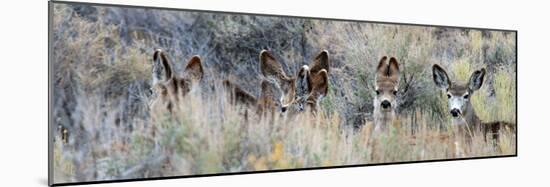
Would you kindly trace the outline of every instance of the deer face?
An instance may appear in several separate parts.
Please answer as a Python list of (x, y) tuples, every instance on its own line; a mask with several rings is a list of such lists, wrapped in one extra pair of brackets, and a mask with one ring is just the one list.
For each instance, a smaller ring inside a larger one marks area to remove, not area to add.
[(283, 69), (281, 64), (277, 61), (271, 53), (266, 50), (262, 50), (260, 53), (260, 68), (262, 73), (267, 81), (262, 83), (262, 90), (260, 98), (269, 99), (272, 104), (277, 108), (278, 108), (282, 111), (286, 110), (282, 107), (293, 101), (295, 94), (295, 79), (287, 76)]
[(292, 113), (301, 112), (307, 109), (313, 112), (316, 112), (320, 102), (326, 95), (328, 91), (328, 73), (325, 69), (321, 69), (319, 72), (313, 73), (309, 70), (309, 66), (305, 65), (301, 68), (298, 74), (296, 86), (297, 86), (295, 99), (290, 103), (284, 107)]
[(451, 82), (445, 70), (436, 64), (432, 67), (433, 79), (436, 85), (444, 91), (445, 91), (448, 99), (448, 105), (450, 114), (454, 118), (463, 118), (464, 114), (472, 110), (470, 100), (471, 95), (482, 86), (486, 70), (483, 68), (472, 73), (469, 80), (467, 84), (460, 84), (455, 82)]
[(203, 74), (203, 70), (200, 58), (199, 56), (193, 56), (189, 61), (183, 70), (183, 74), (181, 75), (176, 74), (172, 65), (163, 51), (157, 48), (153, 56), (152, 85), (152, 89), (154, 97), (151, 104), (152, 109), (158, 107), (167, 109), (170, 111), (178, 107), (178, 101), (188, 94), (192, 89), (202, 78)]
[(263, 80), (261, 83), (261, 94), (257, 102), (258, 102), (258, 108), (260, 113), (267, 112), (281, 111), (283, 105), (285, 94), (284, 92), (277, 83), (270, 80)]
[(316, 112), (320, 101), (325, 97), (328, 92), (328, 88), (329, 82), (328, 78), (329, 64), (329, 58), (327, 50), (323, 50), (317, 55), (309, 65), (304, 65), (298, 72), (296, 76), (296, 95), (294, 101), (288, 105), (290, 111), (295, 112), (299, 112), (303, 111), (307, 109), (311, 110), (312, 112)]
[(397, 60), (393, 57), (390, 58), (389, 63), (387, 63), (387, 58), (385, 55), (380, 61), (378, 65), (375, 77), (375, 94), (376, 94), (373, 104), (374, 102), (375, 113), (388, 117), (393, 114), (396, 108), (396, 101), (399, 84), (399, 66)]
[[(262, 73), (270, 80), (275, 80), (273, 81), (269, 81), (276, 84), (265, 85), (262, 82), (262, 95), (282, 95), (280, 100), (274, 102), (280, 105), (281, 112), (297, 113), (308, 109), (312, 111), (316, 111), (320, 100), (328, 93), (328, 76), (329, 64), (328, 51), (324, 50), (317, 55), (309, 65), (305, 65), (300, 68), (295, 77), (291, 78), (286, 76), (279, 63), (265, 50), (260, 53), (262, 68)], [(272, 94), (279, 92), (281, 94)], [(264, 94), (264, 89), (266, 90)]]

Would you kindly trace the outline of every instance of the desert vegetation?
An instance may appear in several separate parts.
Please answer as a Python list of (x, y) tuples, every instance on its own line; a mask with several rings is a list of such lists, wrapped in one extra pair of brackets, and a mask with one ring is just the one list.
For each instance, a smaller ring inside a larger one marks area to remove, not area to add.
[[(51, 50), (53, 101), (53, 163), (55, 183), (188, 175), (317, 167), (473, 157), (516, 154), (515, 132), (502, 132), (499, 142), (487, 141), (481, 136), (474, 136), (469, 144), (458, 144), (453, 140), (445, 94), (434, 85), (430, 67), (436, 63), (446, 68), (452, 78), (466, 82), (473, 71), (483, 67), (487, 69), (486, 79), (482, 87), (472, 96), (471, 101), (482, 121), (516, 121), (516, 36), (514, 32), (385, 24), (229, 14), (78, 5), (55, 3), (53, 11)], [(254, 95), (259, 95), (261, 75), (258, 65), (258, 54), (263, 49), (271, 50), (281, 62), (285, 71), (292, 76), (320, 51), (326, 49), (330, 54), (329, 93), (320, 103), (319, 112), (314, 116), (307, 112), (293, 117), (278, 114), (243, 118), (243, 113), (250, 113), (246, 107), (230, 104), (223, 92), (222, 80), (229, 79)], [(167, 52), (176, 72), (181, 72), (192, 55), (200, 55), (204, 68), (203, 80), (176, 106), (180, 109), (173, 113), (150, 108), (153, 53), (158, 47)], [(399, 117), (391, 125), (387, 134), (371, 137), (374, 90), (373, 82), (378, 60), (385, 55), (397, 57), (401, 72), (397, 100)], [(68, 133), (66, 143), (60, 140), (65, 129)], [(458, 149), (464, 150), (456, 155)]]

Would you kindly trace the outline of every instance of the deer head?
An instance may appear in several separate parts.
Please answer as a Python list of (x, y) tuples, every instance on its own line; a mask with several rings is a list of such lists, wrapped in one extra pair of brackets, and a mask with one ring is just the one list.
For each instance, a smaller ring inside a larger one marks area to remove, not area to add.
[[(432, 68), (433, 80), (436, 86), (446, 93), (448, 100), (448, 109), (455, 122), (464, 122), (469, 125), (473, 125), (479, 120), (471, 103), (470, 99), (474, 92), (480, 89), (483, 83), (486, 72), (484, 68), (474, 71), (470, 77), (469, 81), (466, 83), (462, 83), (452, 82), (449, 77), (447, 73), (443, 68), (436, 64)], [(460, 124), (464, 123), (457, 123)]]

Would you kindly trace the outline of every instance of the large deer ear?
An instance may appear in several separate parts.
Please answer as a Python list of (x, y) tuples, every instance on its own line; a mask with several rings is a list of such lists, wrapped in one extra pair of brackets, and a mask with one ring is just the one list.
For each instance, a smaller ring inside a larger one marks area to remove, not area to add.
[(153, 85), (157, 84), (157, 83), (165, 81), (171, 78), (172, 78), (173, 74), (174, 74), (170, 63), (164, 52), (160, 49), (156, 49), (153, 55), (153, 62), (152, 75)]
[(376, 78), (386, 76), (387, 70), (387, 66), (388, 68), (386, 61), (387, 63), (387, 56), (383, 56), (380, 60), (377, 67), (376, 74)]
[(322, 96), (326, 96), (328, 92), (329, 81), (328, 78), (328, 73), (326, 70), (322, 69), (314, 76), (312, 76), (311, 82), (312, 90), (312, 94), (316, 95), (317, 97)]
[(389, 65), (387, 71), (388, 71), (387, 74), (393, 81), (398, 82), (399, 82), (399, 76), (400, 74), (399, 65), (396, 58), (392, 57), (391, 57), (389, 61)]
[(328, 74), (329, 70), (329, 54), (327, 50), (322, 50), (314, 59), (314, 60), (310, 66), (311, 67), (310, 70), (312, 73), (316, 73), (323, 69), (325, 69), (327, 72)]
[(200, 57), (197, 55), (195, 55), (189, 60), (184, 70), (184, 76), (193, 80), (194, 81), (199, 81), (201, 80), (204, 73)]
[(485, 67), (480, 70), (476, 70), (478, 71), (473, 72), (470, 78), (469, 83), (468, 85), (470, 90), (479, 90), (482, 85), (484, 81), (484, 77), (486, 73)]
[(266, 50), (262, 50), (260, 53), (260, 69), (262, 73), (265, 77), (269, 77), (281, 79), (287, 79), (287, 77), (282, 68), (281, 64), (275, 59), (271, 53)]
[(450, 87), (451, 83), (449, 78), (446, 72), (443, 68), (436, 64), (434, 64), (432, 68), (433, 79), (436, 86), (442, 89), (446, 90)]

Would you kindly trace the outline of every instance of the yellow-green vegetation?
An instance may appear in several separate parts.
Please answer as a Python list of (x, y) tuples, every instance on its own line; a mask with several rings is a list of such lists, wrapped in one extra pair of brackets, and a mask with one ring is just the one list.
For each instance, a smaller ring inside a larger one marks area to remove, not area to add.
[[(489, 85), (482, 86), (481, 89), (474, 93), (471, 100), (472, 104), (481, 120), (486, 122), (493, 121), (497, 121), (516, 122), (516, 117), (515, 113), (516, 109), (516, 100), (515, 93), (516, 89), (515, 84), (515, 74), (511, 73), (506, 70), (498, 69), (491, 78), (493, 82), (494, 96), (491, 97), (489, 91)], [(463, 82), (468, 81), (469, 77), (474, 70), (468, 63), (458, 63), (454, 65), (458, 68), (457, 74)]]
[[(53, 127), (62, 126), (69, 130), (68, 144), (59, 141), (59, 132), (54, 132), (53, 163), (55, 183), (153, 177), (334, 166), (502, 155), (510, 155), (516, 152), (515, 132), (503, 132), (497, 145), (476, 136), (469, 144), (457, 143), (453, 138), (445, 93), (434, 86), (431, 71), (432, 64), (439, 64), (446, 69), (452, 80), (466, 82), (473, 71), (483, 68), (488, 69), (483, 87), (471, 97), (472, 105), (483, 122), (497, 121), (516, 122), (516, 88), (515, 33), (509, 32), (397, 25), (247, 16), (161, 10), (152, 12), (141, 9), (93, 7), (76, 7), (57, 3), (54, 7), (52, 50), (53, 80)], [(287, 74), (292, 75), (323, 48), (330, 52), (329, 93), (321, 102), (319, 114), (313, 116), (306, 112), (292, 118), (278, 113), (261, 117), (255, 115), (255, 111), (228, 103), (221, 90), (221, 79), (232, 78), (247, 91), (257, 95), (262, 77), (258, 65), (258, 52), (265, 48), (270, 49), (281, 62)], [(205, 73), (203, 79), (179, 105), (174, 113), (149, 108), (149, 104), (153, 97), (150, 90), (152, 54), (156, 47), (166, 51), (177, 74), (184, 67), (186, 60), (193, 55), (201, 55)], [(374, 95), (374, 74), (378, 60), (383, 56), (394, 56), (399, 60), (401, 74), (401, 84), (398, 96), (398, 117), (390, 127), (388, 134), (372, 135), (372, 99)]]

